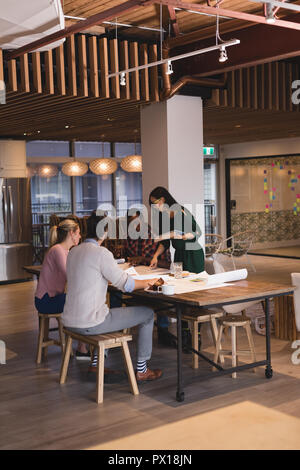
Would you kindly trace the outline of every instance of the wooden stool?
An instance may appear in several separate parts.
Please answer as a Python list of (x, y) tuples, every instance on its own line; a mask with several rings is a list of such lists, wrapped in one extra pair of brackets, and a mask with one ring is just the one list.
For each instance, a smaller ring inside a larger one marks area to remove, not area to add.
[[(214, 344), (216, 346), (218, 334), (218, 329), (216, 319), (223, 317), (224, 314), (223, 311), (215, 309), (208, 309), (193, 307), (188, 307), (186, 312), (182, 313), (182, 320), (188, 321), (192, 323), (192, 348), (198, 351), (199, 346), (198, 341), (198, 327), (199, 323), (203, 323), (208, 322), (210, 323)], [(193, 352), (192, 364), (192, 368), (198, 369), (199, 365), (199, 356)], [(161, 311), (157, 313), (166, 314), (171, 317), (177, 318), (176, 314), (169, 311), (167, 312)], [(220, 356), (221, 362), (225, 362), (222, 353)]]
[[(221, 355), (232, 355), (232, 367), (237, 367), (237, 359), (238, 355), (247, 354), (250, 352), (252, 358), (252, 362), (256, 362), (256, 357), (253, 339), (250, 324), (252, 320), (244, 315), (233, 315), (231, 316), (224, 316), (220, 321), (220, 327), (217, 341), (216, 350), (214, 361), (216, 363)], [(237, 350), (236, 327), (242, 327), (246, 330), (248, 341), (250, 348), (249, 350)], [(231, 327), (231, 339), (232, 347), (231, 351), (228, 351), (221, 349), (221, 343), (223, 331), (225, 327)], [(232, 378), (236, 378), (237, 376), (236, 372), (232, 373)], [(253, 370), (255, 373), (255, 368)]]
[(119, 332), (96, 335), (82, 335), (71, 331), (66, 328), (62, 328), (66, 338), (66, 345), (60, 373), (60, 384), (64, 384), (66, 379), (72, 343), (72, 339), (88, 344), (93, 348), (98, 348), (99, 354), (97, 365), (97, 379), (96, 402), (101, 404), (103, 401), (104, 375), (104, 351), (111, 348), (122, 347), (123, 356), (132, 393), (137, 396), (139, 392), (127, 342), (132, 340), (132, 336)]
[[(42, 359), (42, 353), (44, 349), (44, 359), (47, 355), (47, 347), (55, 344), (58, 345), (62, 348), (62, 353), (64, 349), (65, 340), (64, 342), (63, 326), (61, 320), (61, 313), (55, 314), (46, 314), (38, 313), (39, 321), (39, 328), (38, 347), (36, 361), (37, 364), (40, 364)], [(49, 337), (49, 322), (51, 318), (55, 318), (57, 320), (59, 333), (60, 341), (50, 338)]]

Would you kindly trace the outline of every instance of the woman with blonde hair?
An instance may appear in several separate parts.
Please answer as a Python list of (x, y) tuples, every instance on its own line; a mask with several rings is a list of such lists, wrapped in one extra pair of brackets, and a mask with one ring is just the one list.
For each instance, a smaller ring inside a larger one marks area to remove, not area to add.
[[(35, 296), (35, 306), (39, 313), (50, 314), (63, 312), (66, 297), (65, 290), (67, 278), (66, 275), (66, 264), (69, 251), (72, 247), (78, 245), (81, 237), (79, 224), (74, 220), (66, 218), (56, 225), (51, 227), (49, 241), (50, 248), (46, 255), (43, 263)], [(84, 344), (78, 343), (76, 354), (76, 359), (85, 359), (90, 360), (90, 356)]]
[(69, 251), (72, 246), (78, 245), (80, 238), (80, 229), (78, 224), (74, 220), (66, 219), (50, 228), (50, 236), (49, 240), (50, 248), (46, 255), (43, 263), (35, 296), (35, 305), (39, 313), (60, 313), (63, 311), (65, 300), (66, 272), (66, 262)]

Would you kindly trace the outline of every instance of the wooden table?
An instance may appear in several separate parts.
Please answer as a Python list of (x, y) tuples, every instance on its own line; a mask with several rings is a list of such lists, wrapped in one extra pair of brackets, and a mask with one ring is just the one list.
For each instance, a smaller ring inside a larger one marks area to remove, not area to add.
[(217, 307), (255, 300), (265, 300), (266, 343), (266, 359), (261, 361), (256, 362), (226, 369), (215, 363), (203, 354), (192, 349), (192, 351), (215, 367), (218, 370), (208, 376), (212, 377), (227, 374), (261, 366), (266, 365), (265, 374), (266, 378), (271, 378), (273, 374), (271, 363), (270, 330), (269, 299), (293, 293), (294, 287), (275, 283), (258, 281), (237, 281), (226, 287), (222, 287), (169, 296), (161, 294), (152, 294), (142, 290), (133, 291), (130, 295), (135, 298), (141, 299), (147, 303), (147, 301), (156, 302), (167, 302), (176, 308), (177, 320), (177, 384), (176, 399), (180, 402), (184, 401), (184, 394), (182, 376), (182, 328), (181, 324), (182, 312), (185, 306), (196, 306), (206, 308)]
[(42, 265), (35, 265), (31, 266), (23, 266), (23, 269), (27, 272), (31, 274), (35, 274), (39, 279), (39, 276), (41, 271)]

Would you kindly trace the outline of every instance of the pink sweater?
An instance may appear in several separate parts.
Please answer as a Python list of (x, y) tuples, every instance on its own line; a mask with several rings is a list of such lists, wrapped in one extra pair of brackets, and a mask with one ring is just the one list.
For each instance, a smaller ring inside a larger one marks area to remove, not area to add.
[(46, 255), (43, 263), (35, 296), (41, 299), (48, 292), (49, 297), (53, 297), (64, 292), (66, 283), (66, 264), (67, 258), (69, 251), (62, 248), (61, 244), (56, 244), (48, 251)]

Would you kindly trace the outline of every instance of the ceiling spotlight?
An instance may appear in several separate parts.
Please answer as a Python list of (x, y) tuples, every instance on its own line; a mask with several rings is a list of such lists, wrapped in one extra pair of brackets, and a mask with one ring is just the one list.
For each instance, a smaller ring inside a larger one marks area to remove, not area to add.
[(273, 5), (271, 3), (267, 3), (266, 6), (266, 12), (265, 16), (266, 18), (266, 22), (269, 24), (274, 24), (275, 22), (275, 17), (273, 9)]
[(120, 85), (122, 86), (126, 86), (126, 81), (125, 72), (122, 72), (120, 76)]
[(169, 75), (171, 75), (173, 73), (172, 62), (169, 60), (167, 63), (167, 70), (166, 74)]
[(227, 47), (221, 46), (220, 49), (220, 53), (219, 62), (226, 62), (228, 59), (226, 48)]

